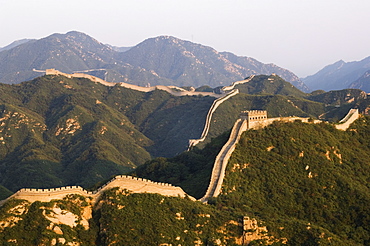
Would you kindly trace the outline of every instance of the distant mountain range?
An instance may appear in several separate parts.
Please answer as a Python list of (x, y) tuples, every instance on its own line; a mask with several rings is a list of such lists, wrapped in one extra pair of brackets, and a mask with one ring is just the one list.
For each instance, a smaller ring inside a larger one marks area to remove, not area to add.
[(352, 83), (350, 84), (349, 88), (355, 88), (360, 89), (366, 92), (370, 93), (370, 70), (369, 70), (362, 75), (362, 76)]
[(370, 56), (360, 61), (349, 62), (345, 62), (342, 60), (335, 63), (327, 66), (315, 74), (302, 79), (303, 82), (312, 90), (323, 90), (327, 91), (334, 90), (338, 90), (348, 88), (354, 88), (361, 89), (370, 94), (370, 87), (369, 80), (363, 79), (359, 79), (367, 75), (370, 70)]
[(214, 87), (226, 85), (254, 74), (270, 74), (275, 73), (301, 90), (305, 91), (309, 90), (296, 75), (289, 71), (273, 64), (264, 64), (252, 58), (239, 56), (226, 52), (219, 52), (209, 47), (167, 36), (162, 36), (148, 39), (132, 48), (121, 48), (103, 44), (83, 33), (73, 31), (66, 34), (54, 34), (38, 40), (23, 40), (12, 44), (0, 50), (0, 83), (17, 83), (35, 78), (41, 74), (33, 71), (54, 68), (66, 73), (72, 73), (78, 71), (83, 71), (111, 82), (126, 82), (139, 85), (170, 85), (198, 87), (204, 85)]

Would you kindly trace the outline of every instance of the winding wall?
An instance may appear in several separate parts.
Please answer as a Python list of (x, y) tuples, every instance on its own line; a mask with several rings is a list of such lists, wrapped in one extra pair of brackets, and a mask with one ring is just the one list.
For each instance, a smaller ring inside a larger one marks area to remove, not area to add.
[[(249, 129), (258, 129), (263, 128), (271, 124), (275, 121), (289, 122), (293, 122), (297, 120), (307, 123), (310, 123), (310, 118), (294, 117), (280, 117), (276, 118), (270, 118), (258, 120), (251, 121), (243, 119), (238, 119), (235, 123), (233, 127), (228, 141), (223, 147), (217, 156), (215, 160), (213, 168), (209, 185), (207, 190), (205, 194), (199, 201), (206, 202), (212, 197), (216, 197), (220, 194), (225, 173), (228, 162), (240, 138), (241, 134), (245, 131)], [(342, 124), (336, 126), (336, 128), (342, 130), (346, 130), (352, 122), (359, 118), (358, 109), (351, 109), (345, 117), (341, 120)], [(311, 122), (315, 124), (322, 122), (321, 120), (315, 120)]]
[(218, 98), (225, 96), (225, 94), (218, 94), (210, 92), (206, 92), (188, 91), (176, 86), (166, 86), (160, 85), (149, 87), (144, 87), (123, 82), (115, 83), (106, 81), (97, 77), (87, 74), (83, 73), (79, 73), (67, 74), (54, 69), (48, 69), (45, 71), (46, 75), (61, 75), (70, 78), (85, 78), (97, 83), (100, 83), (107, 86), (114, 86), (118, 84), (123, 87), (143, 92), (150, 92), (156, 90), (163, 90), (175, 96), (209, 96), (213, 97)]
[[(126, 83), (122, 82), (117, 83), (109, 82), (94, 76), (88, 74), (76, 72), (78, 73), (67, 74), (54, 69), (46, 69), (45, 72), (46, 75), (61, 75), (70, 78), (74, 77), (77, 78), (85, 78), (90, 80), (96, 83), (100, 83), (107, 86), (114, 86), (118, 84), (123, 87), (143, 92), (150, 92), (156, 90), (163, 90), (175, 96), (209, 96), (217, 98), (213, 103), (207, 114), (205, 125), (202, 133), (200, 139), (189, 139), (189, 149), (196, 145), (200, 142), (204, 141), (208, 134), (213, 114), (220, 104), (221, 104), (225, 101), (231, 97), (239, 93), (239, 90), (233, 88), (237, 85), (247, 83), (251, 81), (254, 77), (254, 74), (247, 79), (240, 81), (235, 81), (232, 85), (223, 87), (222, 90), (225, 93), (219, 94), (209, 92), (205, 92), (187, 91), (182, 88), (174, 86), (163, 86), (161, 85), (149, 87), (144, 87)], [(231, 91), (230, 92), (226, 94), (227, 91)]]
[(216, 197), (220, 194), (225, 173), (228, 162), (243, 132), (249, 129), (257, 129), (265, 127), (271, 124), (275, 121), (293, 122), (296, 120), (300, 120), (303, 122), (308, 122), (309, 118), (293, 117), (281, 117), (277, 118), (272, 118), (264, 119), (260, 120), (250, 121), (243, 119), (238, 119), (235, 123), (233, 127), (228, 141), (222, 148), (215, 160), (213, 168), (209, 185), (205, 195), (199, 200), (203, 202), (207, 202), (210, 197)]
[(232, 130), (228, 141), (223, 147), (217, 156), (214, 164), (209, 185), (205, 195), (199, 200), (203, 202), (207, 202), (210, 197), (214, 197), (218, 196), (221, 191), (223, 181), (227, 164), (231, 155), (234, 150), (236, 145), (239, 140), (242, 133), (247, 130), (248, 125), (246, 120), (238, 119), (235, 123)]
[[(24, 188), (18, 191), (8, 198), (0, 202), (0, 206), (8, 200), (13, 198), (18, 199), (22, 199), (27, 200), (31, 202), (37, 201), (48, 202), (54, 199), (62, 199), (66, 196), (70, 194), (76, 194), (92, 198), (94, 204), (104, 191), (112, 188), (117, 187), (129, 190), (134, 193), (156, 193), (167, 196), (177, 196), (182, 197), (189, 196), (179, 187), (166, 183), (154, 182), (150, 180), (139, 178), (134, 177), (130, 176), (121, 175), (117, 176), (101, 187), (97, 190), (91, 192), (86, 190), (79, 186), (70, 186), (57, 188), (47, 189), (36, 189)], [(194, 198), (190, 197), (191, 199), (195, 200)]]
[(204, 129), (201, 135), (201, 138), (199, 139), (190, 139), (189, 141), (189, 145), (188, 150), (192, 147), (205, 140), (207, 136), (209, 131), (212, 118), (213, 114), (218, 107), (225, 101), (231, 97), (237, 95), (239, 92), (238, 88), (225, 95), (224, 97), (216, 99), (212, 104), (207, 114)]
[(224, 91), (228, 91), (233, 90), (236, 85), (247, 83), (251, 81), (255, 76), (256, 75), (251, 75), (250, 77), (244, 80), (233, 82), (232, 85), (228, 86), (225, 86), (221, 89)]
[(199, 139), (191, 139), (189, 140), (189, 144), (188, 151), (192, 147), (205, 140), (208, 134), (210, 127), (213, 114), (218, 107), (225, 101), (231, 97), (239, 93), (239, 90), (237, 89), (234, 90), (235, 86), (241, 84), (247, 83), (251, 81), (254, 77), (256, 75), (251, 75), (249, 78), (241, 81), (237, 81), (232, 83), (232, 85), (228, 86), (224, 86), (222, 89), (223, 92), (230, 91), (227, 95), (220, 98), (214, 101), (207, 115), (205, 124), (204, 129)]

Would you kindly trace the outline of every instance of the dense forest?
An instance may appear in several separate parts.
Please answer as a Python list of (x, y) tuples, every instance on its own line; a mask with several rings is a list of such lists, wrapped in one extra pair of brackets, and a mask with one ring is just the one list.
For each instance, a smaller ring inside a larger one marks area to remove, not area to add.
[[(370, 139), (370, 116), (362, 116), (346, 131), (337, 130), (332, 123), (309, 124), (300, 122), (287, 123), (277, 122), (263, 129), (246, 131), (242, 136), (228, 164), (221, 194), (206, 204), (176, 197), (166, 197), (156, 194), (133, 194), (128, 191), (115, 189), (105, 193), (96, 204), (92, 204), (91, 199), (74, 195), (47, 203), (12, 200), (0, 207), (0, 245), (60, 245), (73, 242), (82, 245), (153, 245), (168, 244), (241, 245), (243, 233), (255, 231), (244, 231), (241, 222), (244, 216), (257, 219), (261, 227), (266, 226), (266, 237), (251, 240), (250, 245), (270, 244), (277, 245), (370, 245), (370, 184)], [(207, 189), (215, 157), (229, 137), (230, 129), (242, 110), (255, 109), (267, 109), (269, 117), (288, 116), (292, 115), (338, 121), (354, 106), (366, 115), (369, 109), (369, 100), (360, 90), (347, 90), (332, 92), (317, 91), (310, 94), (302, 93), (278, 77), (260, 75), (246, 85), (237, 85), (241, 93), (227, 100), (214, 112), (209, 135), (205, 142), (186, 151), (188, 139), (200, 137), (208, 110), (215, 98), (198, 96), (188, 97), (176, 97), (164, 91), (156, 90), (149, 93), (138, 92), (118, 86), (109, 87), (83, 79), (71, 79), (60, 76), (46, 76), (16, 85), (0, 85), (0, 91), (5, 96), (0, 99), (0, 198), (6, 198), (18, 189), (25, 187), (43, 188), (77, 184), (87, 188), (96, 189), (114, 175), (126, 173), (136, 176), (179, 186), (192, 197), (201, 198)], [(60, 212), (73, 217), (75, 224), (54, 223), (52, 217)]]

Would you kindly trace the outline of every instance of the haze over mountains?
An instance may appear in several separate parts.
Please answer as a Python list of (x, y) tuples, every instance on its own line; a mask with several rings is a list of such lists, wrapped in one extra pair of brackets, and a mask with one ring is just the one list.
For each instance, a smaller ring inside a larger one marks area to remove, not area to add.
[(270, 74), (275, 73), (304, 92), (319, 90), (329, 91), (350, 88), (362, 89), (369, 93), (368, 84), (364, 80), (356, 81), (370, 70), (370, 56), (360, 61), (346, 62), (342, 60), (327, 66), (313, 75), (301, 79), (292, 72), (273, 64), (264, 64), (253, 58), (249, 57), (238, 56), (229, 52), (219, 52), (210, 47), (175, 38), (170, 36), (161, 36), (147, 39), (133, 47), (119, 47), (101, 43), (93, 38), (81, 32), (72, 31), (65, 34), (54, 34), (41, 39), (26, 39), (15, 41), (9, 45), (0, 49), (0, 83), (18, 83), (35, 78), (40, 75), (34, 69), (43, 70), (50, 68), (55, 68), (63, 72), (70, 73), (81, 71), (101, 78), (111, 82), (126, 82), (143, 86), (154, 85), (198, 86), (206, 85), (214, 87), (227, 85), (235, 81), (240, 80), (253, 74)]
[(48, 68), (54, 68), (66, 73), (72, 73), (78, 71), (87, 71), (91, 74), (111, 82), (126, 82), (144, 86), (149, 84), (154, 85), (200, 86), (207, 85), (214, 87), (226, 85), (254, 74), (277, 74), (303, 91), (309, 89), (291, 72), (272, 64), (264, 64), (252, 58), (238, 56), (225, 52), (220, 53), (209, 47), (167, 36), (148, 39), (125, 52), (118, 52), (119, 48), (105, 45), (83, 33), (77, 32), (70, 32), (66, 34), (54, 34), (38, 40), (31, 40), (10, 49), (2, 50), (0, 54), (0, 82), (7, 83), (17, 83), (35, 78), (40, 75), (32, 69), (44, 70)]
[(303, 82), (312, 90), (323, 90), (327, 91), (334, 90), (338, 90), (348, 88), (354, 88), (361, 89), (370, 94), (369, 83), (364, 80), (358, 80), (363, 76), (370, 71), (370, 56), (360, 61), (346, 62), (341, 60), (333, 64), (327, 66), (315, 74), (302, 79)]

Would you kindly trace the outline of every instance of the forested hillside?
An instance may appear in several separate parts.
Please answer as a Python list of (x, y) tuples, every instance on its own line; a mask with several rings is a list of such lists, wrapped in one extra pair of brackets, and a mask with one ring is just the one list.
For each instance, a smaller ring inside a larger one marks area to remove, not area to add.
[[(155, 157), (172, 157), (188, 149), (188, 140), (199, 138), (204, 128), (206, 116), (215, 98), (207, 96), (174, 96), (165, 91), (155, 90), (147, 93), (126, 88), (119, 85), (108, 86), (82, 78), (69, 78), (62, 76), (49, 75), (15, 85), (0, 84), (0, 132), (0, 185), (13, 192), (24, 187), (44, 188), (68, 185), (81, 185), (87, 188), (114, 175), (126, 173)], [(358, 107), (365, 113), (368, 109), (368, 98), (359, 90), (307, 94), (303, 93), (276, 75), (268, 76), (255, 76), (251, 81), (236, 86), (240, 93), (223, 102), (214, 113), (210, 122), (210, 130), (205, 142), (197, 147), (201, 149), (214, 138), (230, 130), (241, 111), (253, 109), (266, 109), (269, 117), (290, 116), (297, 116), (317, 118), (341, 119), (351, 107)], [(215, 153), (209, 156), (207, 162), (210, 166)]]
[[(344, 132), (336, 129), (328, 123), (312, 124), (298, 122), (292, 123), (283, 123), (277, 122), (261, 130), (249, 130), (243, 134), (229, 162), (221, 194), (218, 198), (212, 199), (208, 203), (223, 211), (229, 211), (240, 216), (246, 215), (257, 218), (265, 224), (273, 237), (289, 239), (287, 245), (370, 245), (370, 220), (369, 213), (370, 189), (369, 182), (370, 164), (369, 147), (370, 117), (362, 117), (353, 124), (350, 129)], [(138, 174), (155, 180), (156, 176), (162, 181), (170, 180), (163, 174), (177, 166), (173, 159), (151, 161), (140, 167)], [(190, 195), (197, 195), (197, 189), (187, 189)], [(170, 179), (183, 178), (181, 174), (174, 174)], [(203, 172), (207, 167), (203, 169), (200, 164), (198, 172)], [(187, 179), (192, 180), (190, 176), (181, 181), (186, 184)], [(160, 161), (164, 163), (161, 168), (157, 168)], [(178, 166), (183, 166), (182, 162), (178, 162)], [(210, 145), (218, 145), (212, 141)], [(146, 173), (141, 170), (151, 170)], [(202, 155), (196, 160), (201, 160)]]
[[(88, 216), (92, 209), (89, 198), (71, 196), (61, 201), (27, 203), (23, 201), (10, 201), (0, 208), (0, 217), (2, 222), (0, 242), (33, 242), (35, 245), (60, 240), (64, 242), (78, 242), (82, 245), (108, 245), (114, 242), (131, 245), (156, 245), (162, 243), (181, 242), (185, 245), (195, 242), (206, 244), (241, 245), (243, 232), (241, 221), (244, 216), (257, 219), (262, 227), (262, 235), (252, 237), (250, 246), (268, 242), (274, 245), (353, 245), (370, 245), (369, 220), (369, 201), (370, 143), (368, 137), (370, 129), (370, 117), (363, 117), (358, 120), (346, 131), (337, 130), (333, 125), (326, 123), (315, 124), (298, 122), (290, 123), (276, 122), (264, 129), (247, 131), (242, 136), (228, 164), (225, 178), (220, 196), (209, 200), (208, 206), (186, 199), (165, 197), (153, 194), (131, 194), (126, 191), (111, 190), (105, 193), (93, 209), (92, 216)], [(206, 188), (212, 166), (212, 160), (228, 137), (228, 132), (214, 139), (202, 149), (197, 148), (170, 159), (158, 158), (137, 168), (136, 175), (147, 178), (179, 184), (191, 195), (200, 197)], [(66, 221), (61, 224), (55, 224), (53, 218), (59, 218), (64, 214), (69, 214), (75, 218), (73, 223)], [(27, 235), (21, 235), (27, 230)]]
[(158, 90), (146, 93), (117, 86), (110, 87), (85, 79), (69, 78), (61, 76), (44, 76), (31, 81), (15, 85), (0, 84), (0, 150), (0, 184), (14, 192), (23, 187), (33, 187), (37, 188), (56, 187), (71, 184), (79, 184), (87, 187), (117, 174), (123, 174), (142, 164), (154, 156), (172, 156), (186, 150), (189, 138), (198, 138), (203, 129), (205, 117), (214, 98), (209, 97), (176, 97), (164, 91)]
[(242, 231), (239, 218), (226, 211), (221, 211), (212, 206), (208, 206), (200, 203), (177, 197), (167, 197), (156, 194), (141, 193), (133, 194), (126, 190), (122, 192), (117, 189), (112, 189), (104, 194), (101, 198), (98, 205), (94, 206), (88, 198), (75, 195), (71, 195), (62, 200), (54, 200), (50, 202), (37, 202), (31, 203), (20, 200), (13, 200), (0, 207), (0, 245), (87, 245), (97, 245), (102, 246), (115, 244), (133, 246), (171, 244), (192, 245), (196, 244), (213, 245), (237, 245), (236, 241), (241, 241)]
[(227, 173), (224, 181), (222, 195), (215, 201), (220, 206), (244, 213), (253, 214), (264, 220), (277, 235), (289, 238), (297, 245), (301, 245), (307, 240), (318, 243), (319, 241), (325, 244), (338, 240), (337, 245), (369, 245), (370, 227), (370, 209), (368, 205), (370, 200), (370, 188), (369, 184), (370, 162), (369, 147), (370, 117), (363, 117), (356, 121), (348, 131), (344, 132), (336, 130), (330, 125), (323, 123), (319, 125), (299, 123), (284, 124), (276, 123), (262, 130), (245, 132), (232, 156), (227, 168)]

